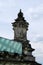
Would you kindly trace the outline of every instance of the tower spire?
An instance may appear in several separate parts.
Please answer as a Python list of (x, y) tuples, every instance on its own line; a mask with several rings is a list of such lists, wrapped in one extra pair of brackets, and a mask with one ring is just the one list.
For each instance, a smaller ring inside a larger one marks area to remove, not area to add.
[(20, 11), (21, 13), (21, 8)]
[[(22, 11), (21, 11), (21, 8), (20, 11), (19, 10), (18, 17), (15, 19), (15, 22), (12, 23), (13, 26), (13, 30), (14, 30), (14, 40), (18, 41), (22, 43), (22, 57), (20, 58), (20, 61), (23, 61), (24, 63), (26, 62), (28, 62), (28, 64), (26, 63), (26, 65), (42, 65), (36, 62), (35, 60), (35, 57), (32, 55), (32, 53), (35, 50), (31, 47), (31, 44), (29, 43), (29, 40), (27, 40), (27, 30), (28, 30), (28, 24), (27, 21), (24, 19)], [(21, 59), (21, 58), (23, 58)], [(24, 62), (24, 61), (26, 61)]]
[(18, 17), (23, 18), (23, 14), (21, 10), (21, 8), (18, 14)]
[[(22, 41), (23, 39), (23, 41), (26, 40), (27, 40), (27, 33), (26, 35), (28, 28), (28, 24), (25, 19), (24, 19), (22, 11), (21, 13), (21, 8), (18, 14), (18, 17), (14, 20), (16, 21), (12, 23), (14, 32), (15, 32), (14, 35), (14, 39), (16, 39), (17, 41), (17, 39)], [(16, 28), (15, 29), (15, 27), (16, 27)]]

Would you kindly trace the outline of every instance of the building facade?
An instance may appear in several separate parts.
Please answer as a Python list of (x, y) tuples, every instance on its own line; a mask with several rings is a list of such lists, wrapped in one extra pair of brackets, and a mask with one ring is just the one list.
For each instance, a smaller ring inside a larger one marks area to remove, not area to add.
[[(16, 49), (19, 46), (18, 52), (17, 53), (15, 52), (15, 53), (9, 53), (10, 52), (4, 51), (4, 53), (0, 53), (0, 56), (2, 54), (2, 56), (4, 56), (4, 59), (0, 59), (0, 65), (42, 65), (38, 63), (35, 61), (35, 57), (32, 55), (32, 53), (35, 49), (32, 48), (30, 43), (29, 43), (29, 40), (27, 39), (27, 31), (28, 31), (28, 26), (29, 26), (29, 23), (25, 20), (25, 18), (23, 17), (23, 13), (21, 12), (21, 9), (20, 9), (20, 12), (18, 13), (18, 17), (15, 19), (15, 22), (12, 23), (12, 26), (13, 26), (13, 31), (14, 31), (14, 39), (13, 39), (13, 42), (15, 42), (15, 43), (17, 42), (18, 43), (18, 45), (16, 46)], [(21, 43), (22, 46), (20, 47), (19, 45), (19, 41)], [(20, 50), (21, 48), (22, 47), (22, 51)], [(21, 54), (18, 54), (19, 51)], [(15, 42), (15, 41), (17, 41)], [(11, 43), (11, 42), (10, 43)], [(19, 50), (20, 50), (20, 51)], [(13, 52), (14, 52), (14, 51)], [(21, 52), (20, 52), (21, 51)], [(4, 54), (4, 55), (3, 55)]]

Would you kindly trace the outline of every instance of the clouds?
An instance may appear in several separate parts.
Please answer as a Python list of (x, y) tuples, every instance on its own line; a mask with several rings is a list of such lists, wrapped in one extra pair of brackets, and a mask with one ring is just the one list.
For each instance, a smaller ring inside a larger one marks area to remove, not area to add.
[[(1, 7), (10, 7), (14, 6), (13, 7), (17, 4), (15, 4), (15, 0), (0, 0), (0, 3)], [(13, 3), (13, 4), (12, 5), (12, 3)], [(6, 5), (7, 6), (5, 6), (5, 5)]]
[[(28, 20), (31, 21), (29, 20), (33, 21), (34, 19), (34, 21), (38, 19), (38, 21), (40, 17), (41, 19), (43, 16), (42, 11), (43, 13), (43, 5), (42, 1), (39, 0), (37, 1), (32, 2), (34, 1), (25, 1), (25, 2), (22, 0), (23, 1), (18, 0), (20, 1), (14, 0), (0, 0), (0, 17), (1, 17), (0, 21), (4, 21), (2, 19), (3, 17), (5, 23), (7, 18), (7, 22), (11, 22), (11, 20), (13, 20), (16, 16), (15, 12), (16, 14), (20, 8), (22, 8), (27, 19), (28, 22)], [(41, 3), (41, 4), (40, 5), (40, 3)]]
[[(40, 5), (33, 7), (28, 8), (26, 12), (26, 15), (31, 19), (29, 20), (33, 20), (33, 21), (42, 19), (43, 17), (43, 4), (40, 4)], [(29, 15), (28, 16), (28, 14), (29, 14)], [(39, 22), (40, 22), (41, 21), (39, 21)]]
[(33, 37), (31, 41), (35, 43), (43, 43), (43, 36), (42, 36), (38, 34), (34, 36)]
[[(28, 17), (27, 20), (29, 17), (29, 22), (30, 24), (28, 33), (27, 37), (28, 35), (28, 40), (29, 38), (31, 42), (30, 42), (32, 46), (35, 50), (33, 53), (33, 54), (36, 58), (36, 62), (37, 61), (43, 64), (43, 4), (42, 4), (38, 5), (39, 6), (29, 8), (26, 12), (26, 16)], [(29, 15), (28, 16), (28, 14), (29, 14)]]
[(5, 23), (0, 23), (0, 37), (8, 38), (9, 39), (13, 39), (13, 38), (14, 34), (13, 36), (14, 31), (13, 33), (12, 27), (10, 23), (7, 23), (3, 22)]
[(14, 37), (12, 28), (11, 23), (12, 22), (14, 22), (14, 20), (17, 16), (18, 13), (21, 8), (24, 14), (24, 16), (27, 21), (27, 23), (28, 21), (30, 25), (29, 26), (28, 35), (27, 35), (29, 40), (31, 41), (32, 47), (36, 49), (34, 53), (34, 56), (35, 54), (37, 61), (38, 59), (38, 62), (42, 61), (41, 64), (43, 61), (42, 57), (43, 59), (43, 51), (42, 53), (43, 49), (43, 0), (27, 0), (29, 1), (23, 0), (0, 0), (0, 36), (3, 37), (11, 39), (13, 39), (13, 35)]
[(35, 43), (37, 42), (30, 42), (33, 48), (35, 48), (35, 52), (34, 50), (33, 54), (36, 58), (36, 62), (37, 61), (43, 64), (43, 42), (42, 44), (39, 42)]
[(40, 37), (36, 37), (36, 40), (33, 42), (38, 42), (43, 43), (43, 36), (38, 36)]
[(14, 14), (10, 12), (14, 12), (14, 9), (16, 5), (15, 2), (15, 0), (0, 0), (0, 22), (3, 22), (1, 21), (8, 23), (6, 22), (11, 22), (13, 15)]
[[(43, 42), (42, 36), (43, 37), (43, 4), (41, 4), (39, 5), (35, 7), (36, 6), (29, 8), (26, 12), (26, 16), (28, 17), (27, 20), (29, 19), (29, 24), (30, 22), (29, 29), (27, 37), (28, 35), (28, 39), (32, 40), (30, 41), (36, 41), (34, 40), (39, 41), (39, 38), (41, 38)], [(37, 38), (38, 35), (42, 37), (39, 37)], [(28, 16), (28, 14), (29, 14), (29, 15)], [(40, 41), (41, 41), (41, 40), (40, 39)]]

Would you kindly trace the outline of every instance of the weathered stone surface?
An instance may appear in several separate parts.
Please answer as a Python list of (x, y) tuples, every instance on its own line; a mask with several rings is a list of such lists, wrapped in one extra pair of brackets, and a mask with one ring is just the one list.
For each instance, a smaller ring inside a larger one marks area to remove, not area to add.
[(14, 20), (16, 21), (12, 23), (13, 28), (14, 32), (14, 40), (13, 41), (21, 42), (22, 46), (22, 54), (12, 53), (14, 54), (6, 52), (5, 51), (1, 53), (0, 54), (0, 65), (42, 65), (38, 63), (35, 61), (35, 58), (32, 54), (32, 53), (35, 49), (32, 48), (30, 43), (29, 42), (31, 41), (27, 40), (27, 35), (28, 25), (29, 25), (26, 21), (23, 16), (23, 14), (20, 9), (20, 13), (19, 11), (17, 19)]
[(32, 48), (31, 45), (30, 43), (29, 45), (29, 40), (27, 40), (27, 32), (29, 23), (27, 23), (23, 16), (23, 13), (21, 11), (20, 9), (20, 12), (18, 14), (18, 18), (14, 20), (16, 21), (12, 23), (14, 32), (14, 40), (19, 41), (22, 43), (22, 55), (18, 57), (20, 58), (18, 60), (25, 62), (24, 61), (26, 62), (25, 65), (26, 65), (27, 62), (29, 63), (27, 65), (40, 65), (35, 61), (35, 57), (32, 55), (32, 51), (36, 50)]

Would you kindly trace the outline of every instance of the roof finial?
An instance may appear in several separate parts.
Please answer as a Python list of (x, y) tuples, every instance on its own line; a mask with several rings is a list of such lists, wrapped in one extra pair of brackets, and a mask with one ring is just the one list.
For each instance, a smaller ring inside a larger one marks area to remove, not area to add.
[(21, 12), (21, 8), (19, 14), (18, 12), (18, 17), (23, 17), (23, 13)]
[(21, 8), (20, 11), (21, 13)]

